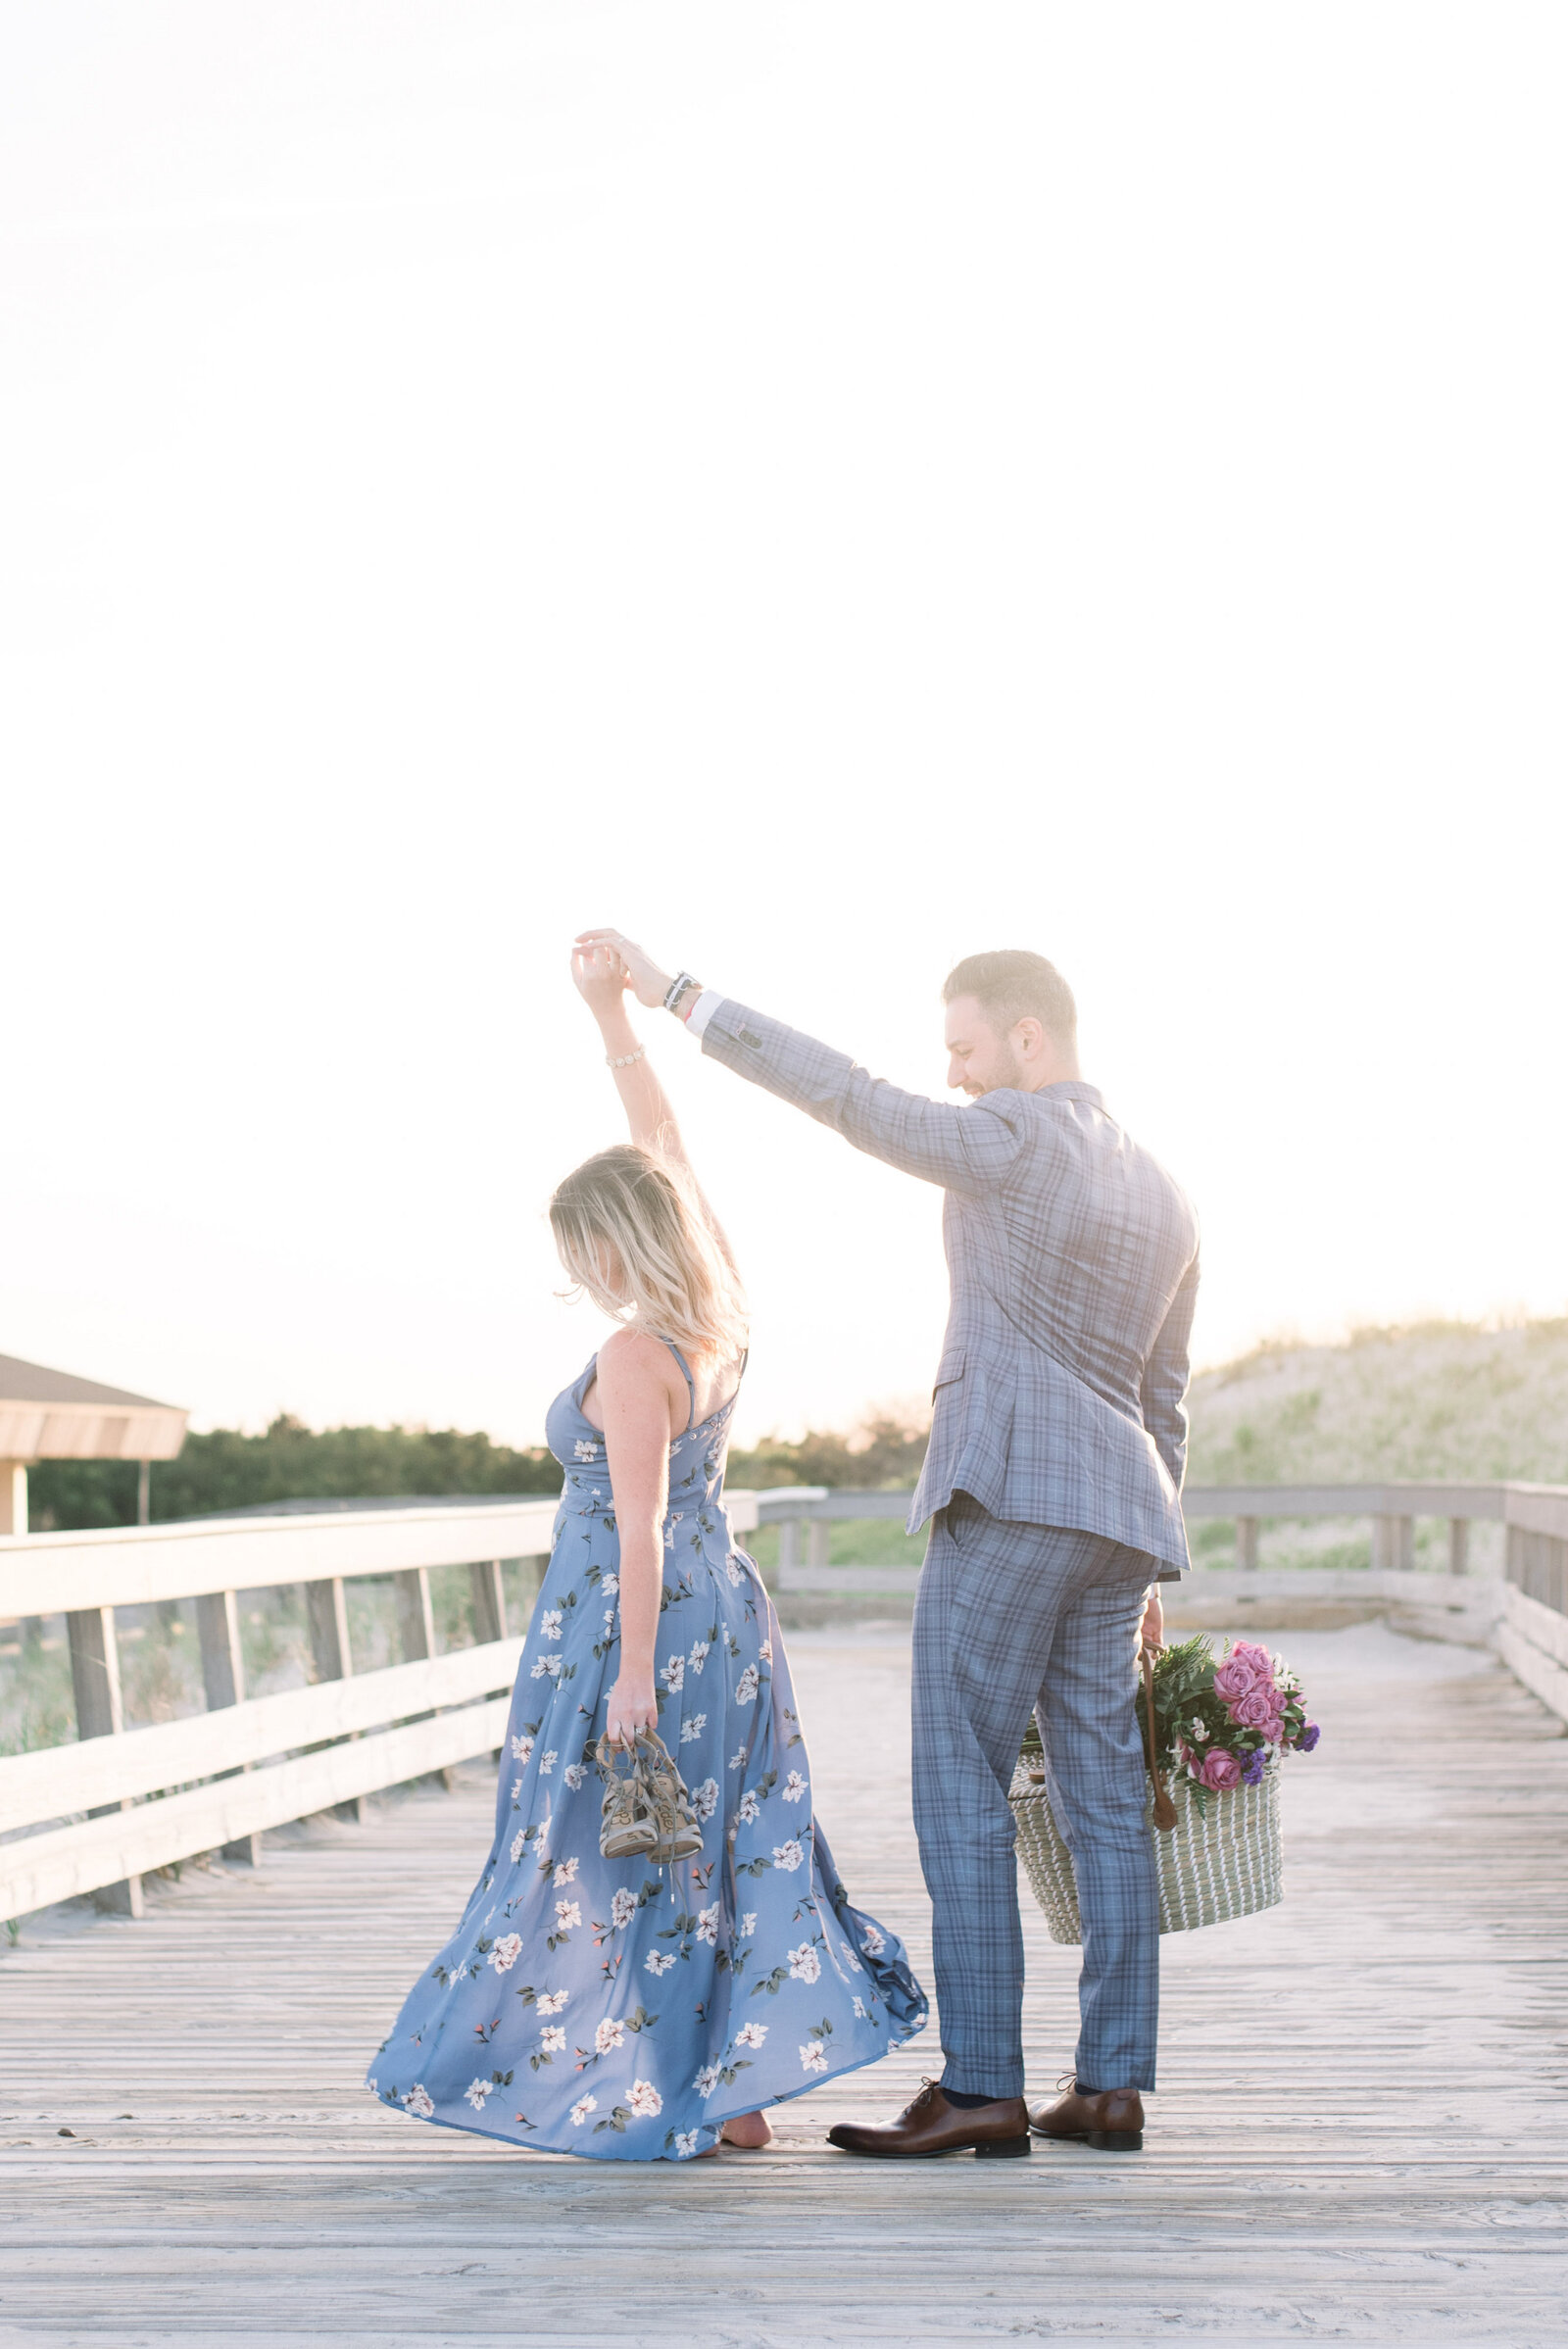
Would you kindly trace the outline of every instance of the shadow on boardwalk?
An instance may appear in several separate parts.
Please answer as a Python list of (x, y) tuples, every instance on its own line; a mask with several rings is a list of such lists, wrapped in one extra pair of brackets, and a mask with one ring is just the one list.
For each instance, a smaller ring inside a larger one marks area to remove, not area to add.
[[(1112, 2348), (1158, 2339), (1555, 2345), (1568, 2287), (1568, 1737), (1489, 1657), (1366, 1628), (1281, 1636), (1326, 1727), (1323, 1747), (1287, 1773), (1287, 1903), (1264, 1917), (1165, 1941), (1161, 2089), (1142, 2159), (1041, 2146), (1028, 2164), (858, 2165), (826, 2149), (822, 2132), (840, 2113), (892, 2110), (940, 2059), (934, 2029), (886, 2063), (784, 2108), (776, 2147), (679, 2170), (592, 2167), (410, 2127), (372, 2104), (358, 2081), (411, 1977), (447, 1933), (488, 1842), (488, 1774), (381, 1803), (359, 1831), (322, 1821), (268, 1841), (260, 1870), (196, 1876), (158, 1894), (145, 1922), (44, 1917), (0, 1965), (0, 2343), (386, 2345), (721, 2343), (1047, 2341)], [(906, 1801), (907, 1651), (900, 1634), (797, 1634), (792, 1643), (822, 1816), (855, 1897), (905, 1933), (927, 1979), (928, 1936)], [(1072, 2059), (1075, 1966), (1027, 1904), (1031, 2089), (1046, 2092)]]

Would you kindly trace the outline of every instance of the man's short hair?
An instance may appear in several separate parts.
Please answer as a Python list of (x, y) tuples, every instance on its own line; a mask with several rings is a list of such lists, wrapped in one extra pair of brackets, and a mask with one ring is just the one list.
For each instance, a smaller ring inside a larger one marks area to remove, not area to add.
[(1042, 955), (1021, 949), (978, 954), (964, 958), (950, 972), (942, 991), (944, 1004), (962, 997), (973, 997), (1004, 1034), (1024, 1017), (1035, 1017), (1059, 1048), (1070, 1052), (1076, 1041), (1076, 1004), (1070, 988), (1053, 964)]

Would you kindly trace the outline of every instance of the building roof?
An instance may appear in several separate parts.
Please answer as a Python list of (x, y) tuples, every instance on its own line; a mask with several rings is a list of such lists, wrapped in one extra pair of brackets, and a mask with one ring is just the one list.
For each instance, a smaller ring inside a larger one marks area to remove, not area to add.
[(0, 1353), (0, 1400), (41, 1403), (71, 1403), (126, 1405), (157, 1409), (173, 1408), (144, 1396)]
[(183, 1443), (187, 1410), (75, 1376), (0, 1354), (0, 1461), (25, 1461), (48, 1458), (167, 1459), (176, 1456)]

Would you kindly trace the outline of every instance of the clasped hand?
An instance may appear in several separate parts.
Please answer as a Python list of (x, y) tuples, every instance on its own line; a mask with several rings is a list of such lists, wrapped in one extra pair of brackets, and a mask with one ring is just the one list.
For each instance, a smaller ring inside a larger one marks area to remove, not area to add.
[(608, 1707), (607, 1733), (612, 1744), (634, 1747), (639, 1735), (646, 1731), (658, 1733), (658, 1708), (651, 1674), (634, 1678), (623, 1672), (611, 1690)]

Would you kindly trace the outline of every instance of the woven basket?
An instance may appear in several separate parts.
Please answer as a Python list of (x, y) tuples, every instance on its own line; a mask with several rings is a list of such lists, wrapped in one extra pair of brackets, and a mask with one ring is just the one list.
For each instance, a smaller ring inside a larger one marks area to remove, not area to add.
[[(1257, 1785), (1202, 1797), (1185, 1775), (1174, 1776), (1169, 1786), (1177, 1814), (1175, 1829), (1161, 1833), (1152, 1828), (1152, 1787), (1148, 1790), (1148, 1806), (1159, 1886), (1160, 1933), (1198, 1929), (1271, 1907), (1283, 1898), (1278, 1760), (1272, 1760)], [(1010, 1789), (1018, 1850), (1054, 1941), (1071, 1944), (1081, 1942), (1081, 1924), (1072, 1859), (1054, 1819), (1043, 1778), (1020, 1761)]]

